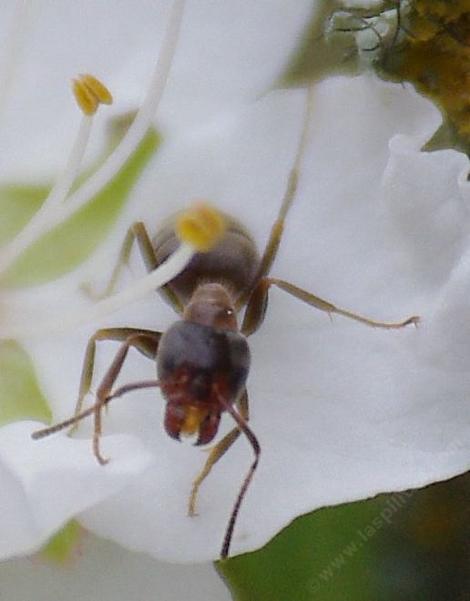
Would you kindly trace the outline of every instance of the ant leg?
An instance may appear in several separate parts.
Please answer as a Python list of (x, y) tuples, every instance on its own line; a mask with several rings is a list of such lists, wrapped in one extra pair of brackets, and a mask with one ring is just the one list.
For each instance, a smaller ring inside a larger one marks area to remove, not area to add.
[(118, 280), (123, 268), (128, 264), (133, 245), (135, 238), (135, 234), (134, 229), (136, 224), (134, 224), (128, 229), (120, 250), (117, 261), (111, 273), (111, 276), (109, 282), (101, 293), (95, 291), (87, 281), (80, 286), (82, 290), (90, 299), (97, 301), (102, 299), (110, 295), (114, 292)]
[(261, 451), (260, 445), (256, 436), (248, 425), (245, 419), (219, 394), (219, 401), (223, 407), (233, 418), (237, 424), (239, 431), (243, 432), (252, 446), (255, 457), (245, 477), (234, 505), (230, 517), (226, 530), (221, 551), (221, 560), (225, 560), (228, 556), (231, 542), (235, 525), (241, 505), (258, 464)]
[[(299, 177), (300, 165), (303, 159), (308, 139), (310, 118), (313, 106), (313, 87), (309, 86), (307, 96), (301, 134), (293, 164), (289, 174), (287, 184), (277, 218), (272, 226), (269, 238), (262, 256), (260, 262), (254, 281), (257, 282), (269, 273), (276, 256), (279, 249), (284, 229), (286, 217), (293, 203), (297, 189)], [(250, 289), (237, 300), (237, 307), (240, 308), (245, 305), (250, 295)]]
[(150, 333), (153, 337), (149, 336), (147, 331), (137, 331), (128, 336), (119, 349), (111, 365), (108, 369), (96, 393), (97, 400), (95, 404), (91, 407), (82, 412), (76, 412), (74, 417), (52, 426), (33, 433), (32, 438), (39, 439), (56, 432), (70, 425), (75, 425), (82, 419), (92, 414), (94, 415), (93, 452), (99, 463), (103, 465), (107, 463), (108, 459), (104, 458), (101, 454), (99, 444), (102, 431), (101, 418), (102, 409), (113, 399), (133, 390), (157, 386), (160, 384), (156, 381), (143, 381), (126, 385), (119, 388), (113, 393), (111, 393), (112, 388), (121, 370), (128, 353), (130, 347), (134, 347), (140, 350), (148, 347), (149, 338), (153, 343), (157, 345), (154, 331)]
[(263, 278), (255, 288), (247, 306), (241, 330), (244, 335), (248, 336), (252, 334), (259, 328), (263, 321), (266, 311), (268, 299), (269, 286), (274, 285), (309, 305), (329, 314), (337, 314), (359, 322), (369, 326), (387, 329), (398, 329), (406, 326), (410, 324), (419, 324), (419, 317), (413, 316), (399, 322), (383, 322), (374, 320), (340, 308), (327, 301), (289, 283), (283, 280), (272, 278)]
[[(136, 241), (147, 271), (150, 272), (157, 268), (159, 265), (151, 239), (143, 222), (135, 222), (129, 229), (126, 235), (121, 248), (117, 262), (113, 269), (110, 279), (106, 287), (102, 293), (97, 295), (90, 290), (88, 286), (84, 286), (86, 293), (96, 300), (106, 297), (113, 293), (120, 275), (124, 266), (128, 264), (134, 242)], [(165, 296), (167, 301), (175, 308), (176, 312), (181, 313), (182, 309), (181, 303), (168, 286), (164, 286), (158, 291)]]
[[(148, 272), (150, 272), (157, 268), (160, 264), (158, 260), (151, 240), (147, 230), (143, 222), (137, 222), (133, 224), (132, 228), (134, 235), (139, 247), (140, 253), (143, 259)], [(175, 312), (181, 314), (184, 308), (178, 298), (168, 285), (166, 285), (158, 289), (160, 294), (164, 296), (166, 301), (174, 308)]]
[(117, 341), (124, 342), (131, 339), (131, 344), (140, 352), (150, 359), (154, 359), (156, 355), (161, 334), (160, 332), (133, 328), (110, 328), (108, 329), (99, 329), (90, 339), (86, 348), (80, 382), (79, 395), (77, 400), (74, 415), (78, 416), (81, 412), (84, 399), (90, 390), (92, 381), (96, 350), (96, 343), (99, 341)]
[(302, 160), (307, 143), (310, 117), (313, 101), (313, 94), (311, 86), (308, 90), (304, 119), (301, 135), (293, 165), (290, 171), (285, 192), (277, 218), (271, 229), (270, 236), (262, 257), (258, 275), (258, 279), (268, 274), (275, 259), (279, 248), (287, 215), (293, 203), (298, 185), (300, 164)]
[(102, 432), (101, 421), (101, 410), (112, 400), (132, 391), (145, 389), (159, 387), (160, 383), (156, 380), (140, 381), (124, 385), (117, 389), (112, 394), (110, 391), (115, 380), (119, 374), (128, 352), (129, 348), (133, 345), (133, 341), (130, 340), (122, 346), (98, 390), (97, 394), (98, 400), (95, 405), (84, 413), (94, 414), (93, 451), (96, 458), (101, 465), (107, 464), (110, 460), (101, 455), (99, 444)]
[[(241, 432), (240, 428), (237, 427), (233, 429), (211, 449), (203, 468), (193, 482), (188, 505), (188, 515), (192, 517), (197, 516), (196, 507), (197, 497), (201, 484), (209, 474), (216, 463), (228, 450), (238, 438)], [(245, 390), (237, 403), (240, 415), (246, 422), (249, 418), (249, 408), (248, 395), (246, 389)]]
[[(93, 414), (95, 410), (95, 404), (78, 414), (52, 426), (36, 431), (32, 433), (31, 438), (35, 440), (43, 438), (55, 433), (72, 425)], [(161, 386), (158, 380), (150, 380), (148, 381), (140, 381), (124, 385), (117, 389), (103, 401), (103, 405), (107, 406), (110, 401), (116, 398), (120, 397), (129, 392), (136, 390)]]
[(94, 300), (100, 300), (110, 295), (114, 292), (118, 280), (124, 266), (128, 265), (129, 260), (135, 237), (133, 230), (134, 226), (132, 226), (128, 229), (120, 250), (117, 261), (111, 273), (110, 279), (104, 290), (100, 293), (95, 292), (89, 284), (87, 283), (82, 284), (81, 288), (88, 296)]
[[(123, 343), (117, 353), (111, 365), (105, 375), (96, 393), (97, 401), (94, 406), (93, 452), (96, 458), (101, 465), (106, 464), (109, 460), (102, 456), (99, 445), (102, 432), (101, 413), (108, 400), (114, 397), (111, 393), (112, 388), (121, 370), (128, 353), (130, 346), (138, 348), (143, 342), (144, 348), (148, 341), (148, 336), (144, 333), (137, 333), (128, 337)], [(155, 338), (151, 341), (155, 342)]]

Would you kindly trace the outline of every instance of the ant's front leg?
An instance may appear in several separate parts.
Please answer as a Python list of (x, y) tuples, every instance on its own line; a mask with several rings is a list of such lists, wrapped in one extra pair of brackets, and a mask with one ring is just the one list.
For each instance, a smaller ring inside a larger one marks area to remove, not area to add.
[(413, 316), (399, 322), (383, 322), (374, 320), (340, 308), (325, 300), (318, 297), (313, 294), (283, 280), (265, 277), (260, 280), (254, 290), (247, 305), (241, 330), (244, 335), (248, 336), (257, 331), (264, 319), (268, 301), (269, 288), (274, 285), (300, 300), (315, 308), (330, 314), (337, 314), (359, 322), (372, 327), (388, 329), (398, 329), (406, 326), (410, 324), (419, 324), (419, 317)]
[(128, 265), (132, 249), (135, 241), (137, 241), (139, 248), (141, 254), (148, 272), (150, 272), (158, 266), (157, 259), (155, 255), (154, 250), (144, 224), (141, 222), (135, 222), (129, 228), (123, 242), (115, 265), (113, 269), (108, 283), (101, 293), (95, 293), (88, 284), (84, 284), (82, 287), (86, 293), (94, 300), (99, 300), (108, 296), (114, 292), (116, 285), (124, 267)]
[[(79, 394), (76, 404), (74, 415), (77, 416), (81, 413), (84, 399), (90, 390), (93, 376), (97, 341), (112, 341), (127, 342), (148, 358), (155, 359), (160, 339), (162, 334), (154, 331), (135, 328), (109, 328), (98, 330), (89, 340), (85, 353), (80, 381)], [(71, 431), (76, 427), (75, 423)]]
[[(128, 265), (134, 242), (137, 242), (138, 248), (146, 268), (149, 273), (157, 268), (159, 264), (152, 242), (144, 223), (142, 222), (135, 222), (128, 230), (119, 253), (118, 259), (112, 271), (110, 279), (103, 292), (99, 294), (95, 293), (86, 283), (82, 287), (86, 294), (94, 300), (99, 300), (108, 296), (113, 293), (123, 268)], [(177, 313), (182, 313), (182, 308), (181, 303), (172, 291), (168, 286), (163, 286), (159, 291), (174, 308)]]
[(102, 432), (101, 413), (103, 408), (111, 398), (116, 397), (112, 393), (112, 389), (126, 358), (130, 347), (132, 346), (140, 350), (144, 349), (145, 354), (150, 344), (155, 350), (154, 356), (155, 356), (160, 338), (159, 333), (151, 332), (151, 335), (147, 332), (137, 331), (138, 332), (129, 336), (121, 346), (98, 388), (96, 395), (97, 400), (94, 407), (93, 453), (100, 464), (105, 465), (109, 460), (101, 455), (99, 443)]
[[(99, 443), (102, 431), (101, 420), (102, 409), (113, 399), (121, 396), (133, 390), (159, 386), (159, 382), (155, 380), (134, 382), (123, 386), (112, 392), (114, 384), (121, 370), (130, 348), (134, 347), (148, 356), (155, 356), (161, 335), (159, 332), (127, 328), (100, 330), (89, 342), (95, 345), (94, 337), (101, 336), (97, 339), (123, 339), (118, 337), (127, 334), (112, 363), (105, 375), (97, 391), (95, 404), (82, 412), (81, 407), (76, 410), (74, 417), (49, 427), (37, 431), (32, 434), (32, 439), (40, 439), (70, 426), (75, 427), (80, 420), (92, 414), (94, 414), (93, 452), (99, 463), (103, 465), (109, 461), (101, 455)], [(84, 373), (89, 373), (90, 383), (93, 369), (93, 359), (89, 364), (84, 366)], [(108, 336), (104, 337), (105, 332)]]
[[(202, 483), (209, 474), (216, 463), (228, 450), (240, 436), (241, 430), (236, 426), (214, 446), (210, 450), (209, 454), (203, 468), (194, 480), (193, 483), (188, 505), (188, 515), (192, 517), (197, 516), (196, 507), (197, 497), (199, 489)], [(237, 404), (239, 412), (244, 420), (248, 422), (249, 416), (249, 404), (247, 391), (245, 389)]]

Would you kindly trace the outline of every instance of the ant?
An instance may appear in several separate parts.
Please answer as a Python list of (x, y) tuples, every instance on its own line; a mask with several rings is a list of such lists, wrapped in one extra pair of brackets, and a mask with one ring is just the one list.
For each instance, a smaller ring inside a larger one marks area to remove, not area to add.
[[(268, 276), (279, 248), (286, 218), (296, 191), (299, 165), (306, 139), (306, 126), (302, 137), (277, 219), (273, 225), (263, 255), (259, 255), (254, 240), (240, 222), (225, 214), (226, 230), (220, 241), (209, 252), (197, 252), (183, 271), (158, 291), (174, 308), (180, 317), (165, 333), (129, 327), (100, 329), (90, 339), (87, 346), (82, 370), (78, 400), (74, 417), (33, 433), (32, 438), (38, 439), (77, 424), (82, 418), (94, 415), (93, 452), (100, 465), (108, 462), (100, 453), (101, 417), (103, 408), (114, 399), (135, 390), (159, 386), (166, 401), (164, 428), (170, 437), (179, 440), (181, 435), (197, 435), (196, 445), (206, 445), (216, 437), (222, 413), (227, 412), (237, 425), (211, 449), (203, 468), (193, 482), (188, 505), (188, 515), (195, 516), (199, 488), (214, 466), (243, 433), (254, 452), (254, 459), (244, 479), (232, 509), (223, 540), (220, 558), (227, 559), (239, 510), (259, 462), (261, 446), (249, 423), (249, 404), (246, 384), (250, 363), (250, 354), (247, 338), (256, 332), (263, 322), (267, 308), (269, 289), (274, 286), (317, 309), (330, 314), (339, 314), (373, 327), (396, 329), (419, 322), (419, 318), (414, 316), (397, 323), (379, 322), (342, 309), (286, 281)], [(179, 241), (174, 229), (178, 219), (177, 215), (169, 219), (152, 240), (143, 222), (137, 222), (129, 229), (107, 291), (114, 285), (120, 269), (129, 259), (132, 246), (136, 241), (148, 271), (154, 270), (176, 250)], [(158, 380), (134, 382), (112, 390), (131, 346), (156, 363)], [(97, 390), (95, 405), (82, 411), (82, 404), (91, 387), (97, 341), (119, 341), (121, 345)], [(237, 322), (237, 314), (245, 308), (240, 328)], [(193, 210), (212, 211), (206, 205)]]

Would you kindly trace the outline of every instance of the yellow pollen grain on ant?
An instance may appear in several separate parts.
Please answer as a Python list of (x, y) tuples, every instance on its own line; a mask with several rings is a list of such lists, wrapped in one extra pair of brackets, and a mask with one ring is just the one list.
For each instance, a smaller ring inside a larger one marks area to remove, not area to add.
[(180, 240), (192, 246), (199, 252), (208, 252), (220, 241), (224, 234), (226, 229), (226, 221), (222, 214), (214, 207), (206, 203), (200, 202), (195, 204), (180, 215), (176, 224), (176, 233)]
[(85, 115), (89, 116), (93, 115), (97, 111), (99, 104), (111, 104), (113, 100), (112, 96), (106, 86), (93, 76), (89, 74), (84, 74), (73, 80), (72, 87), (74, 95), (78, 105)]
[(185, 435), (190, 436), (196, 433), (200, 425), (203, 420), (207, 415), (207, 409), (198, 408), (193, 406), (189, 406), (186, 410), (186, 414), (184, 422), (181, 428), (181, 433)]

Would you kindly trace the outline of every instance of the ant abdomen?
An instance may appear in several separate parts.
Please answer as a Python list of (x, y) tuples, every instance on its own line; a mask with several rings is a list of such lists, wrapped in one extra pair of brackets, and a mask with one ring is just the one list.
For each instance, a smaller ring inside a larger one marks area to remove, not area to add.
[[(224, 215), (227, 224), (227, 228), (223, 239), (210, 251), (206, 253), (197, 253), (183, 272), (173, 279), (168, 286), (176, 296), (183, 306), (188, 303), (197, 287), (202, 283), (209, 282), (221, 282), (230, 293), (234, 302), (252, 288), (258, 269), (260, 261), (255, 242), (245, 228), (235, 219), (228, 215)], [(175, 214), (166, 221), (152, 240), (158, 264), (162, 263), (176, 250), (180, 243), (175, 233), (175, 223), (179, 214)]]

